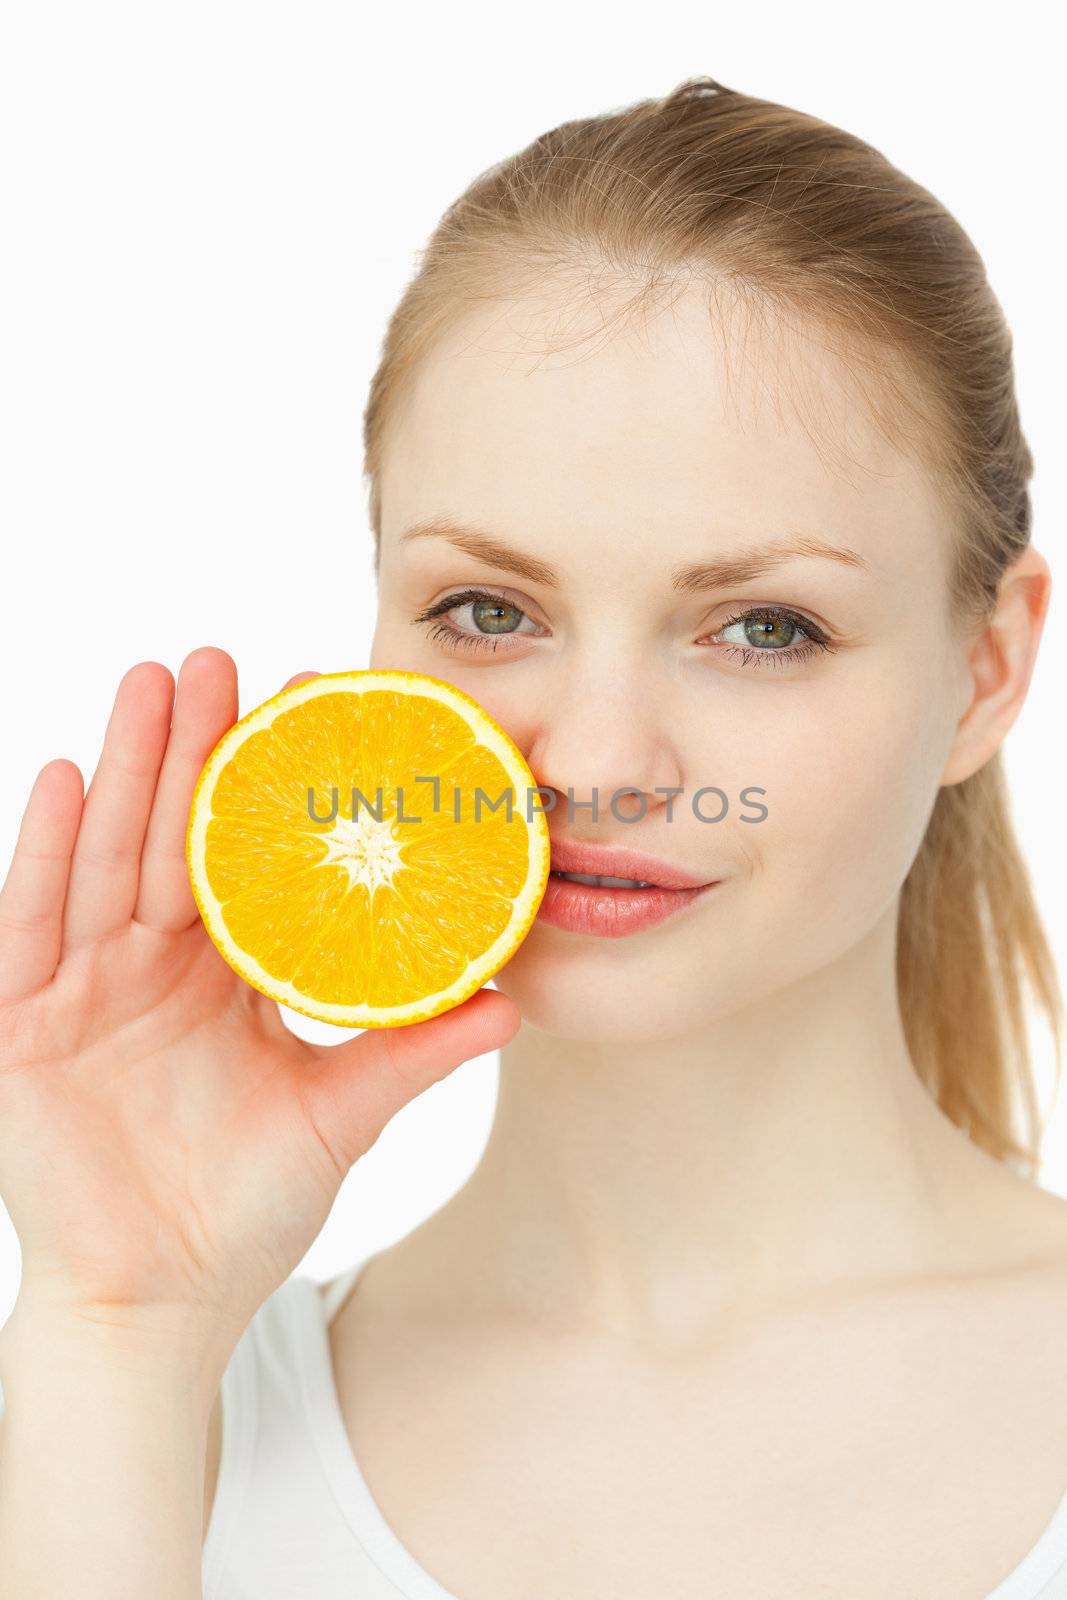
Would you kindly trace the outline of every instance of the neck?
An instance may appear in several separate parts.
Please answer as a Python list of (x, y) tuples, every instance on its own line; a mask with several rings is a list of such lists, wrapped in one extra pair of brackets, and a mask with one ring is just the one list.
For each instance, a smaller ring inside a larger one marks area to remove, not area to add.
[(852, 1293), (945, 1270), (965, 1270), (1006, 1211), (1004, 1196), (1031, 1187), (981, 1150), (947, 1118), (917, 1075), (904, 1040), (895, 987), (895, 918), (888, 917), (835, 964), (692, 1035), (635, 1044), (573, 1042), (524, 1025), (502, 1052), (495, 1120), (482, 1159), (467, 1183), (428, 1223), (438, 1261), (443, 1248), (473, 1300), (490, 1296), (518, 1313), (637, 1336), (696, 1334), (719, 1318), (818, 1294)]

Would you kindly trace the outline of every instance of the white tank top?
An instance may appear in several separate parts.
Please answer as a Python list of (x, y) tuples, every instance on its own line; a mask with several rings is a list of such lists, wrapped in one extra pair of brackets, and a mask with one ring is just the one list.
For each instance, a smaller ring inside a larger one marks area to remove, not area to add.
[[(224, 1374), (221, 1393), (223, 1428), (219, 1479), (204, 1547), (204, 1600), (461, 1600), (436, 1581), (404, 1547), (379, 1509), (359, 1468), (340, 1412), (326, 1329), (370, 1258), (368, 1254), (324, 1290), (309, 1277), (291, 1276), (260, 1308), (240, 1339)], [(1067, 1600), (1067, 1492), (1035, 1545), (985, 1600)]]
[[(291, 1276), (256, 1312), (230, 1357), (221, 1385), (222, 1443), (218, 1480), (203, 1548), (203, 1600), (459, 1600), (418, 1564), (393, 1532), (373, 1498), (354, 1455), (340, 1411), (326, 1329), (370, 1258), (369, 1254), (323, 1290), (308, 1276)], [(984, 1600), (1067, 1600), (1067, 1491), (1048, 1524), (1026, 1556)]]

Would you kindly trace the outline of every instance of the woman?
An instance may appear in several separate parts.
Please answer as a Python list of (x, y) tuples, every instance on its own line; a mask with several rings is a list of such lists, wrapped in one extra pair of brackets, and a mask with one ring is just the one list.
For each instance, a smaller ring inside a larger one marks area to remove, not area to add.
[[(974, 247), (937, 201), (858, 140), (809, 116), (695, 78), (666, 97), (558, 128), (479, 178), (443, 218), (390, 324), (364, 422), (380, 606), (369, 666), (418, 670), (456, 682), (501, 721), (557, 804), (549, 819), (557, 872), (702, 886), (657, 923), (633, 914), (641, 888), (572, 883), (487, 990), (429, 1022), (322, 1049), (302, 1043), (219, 959), (194, 914), (181, 846), (193, 781), (238, 708), (234, 662), (214, 648), (187, 657), (176, 688), (163, 665), (143, 662), (123, 679), (98, 772), (82, 809), (77, 767), (57, 760), (37, 777), (4, 891), (3, 1192), (23, 1244), (23, 1287), (0, 1346), (4, 1394), (0, 1559), (20, 1594), (151, 1592), (229, 1600), (307, 1595), (482, 1600), (549, 1594), (939, 1597), (1021, 1600), (1067, 1596), (1067, 1204), (1034, 1183), (1040, 1132), (1021, 1016), (1023, 976), (1059, 1033), (1058, 983), (1010, 825), (999, 749), (1026, 696), (1049, 600), (1050, 570), (1030, 543), (1029, 458), (1012, 391), (1010, 338)], [(326, 1288), (293, 1276), (347, 1172), (398, 1109), (465, 1059), (500, 1046), (500, 1092), (490, 1140), (473, 1177), (427, 1221)]]

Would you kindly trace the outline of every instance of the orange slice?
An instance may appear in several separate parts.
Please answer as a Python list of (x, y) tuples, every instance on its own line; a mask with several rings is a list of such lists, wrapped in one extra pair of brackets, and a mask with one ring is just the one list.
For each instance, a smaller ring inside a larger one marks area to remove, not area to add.
[(283, 690), (235, 723), (215, 746), (198, 780), (191, 805), (186, 848), (191, 883), (207, 932), (227, 962), (253, 987), (300, 1013), (350, 1028), (391, 1027), (426, 1019), (462, 1003), (511, 957), (534, 921), (550, 872), (549, 832), (533, 774), (513, 741), (477, 701), (443, 680), (406, 671), (378, 670), (325, 674)]

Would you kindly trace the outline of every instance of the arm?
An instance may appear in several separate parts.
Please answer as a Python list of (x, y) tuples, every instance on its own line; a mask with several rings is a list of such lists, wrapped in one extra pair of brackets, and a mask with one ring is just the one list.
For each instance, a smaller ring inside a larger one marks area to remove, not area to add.
[(188, 1600), (199, 1594), (211, 1404), (230, 1356), (257, 1309), (301, 1261), (328, 1216), (344, 1177), (398, 1110), (461, 1063), (499, 1045), (521, 1021), (514, 1003), (484, 989), (447, 1013), (399, 1029), (366, 1031), (337, 1045), (309, 1045), (286, 1028), (276, 1004), (245, 983), (211, 946), (192, 892), (184, 850), (191, 797), (206, 758), (238, 712), (236, 670), (226, 653), (207, 648), (187, 658), (178, 685), (158, 662), (133, 667), (122, 681), (90, 789), (72, 763), (53, 760), (37, 774), (0, 899), (0, 1192), (20, 1240), (23, 1262), (18, 1300), (0, 1335), (0, 1374), (7, 1412), (0, 1447), (0, 1579), (11, 1600)]
[(5, 1592), (24, 1600), (50, 1600), (75, 1593), (83, 1600), (201, 1600), (202, 1538), (209, 1506), (205, 1471), (211, 1409), (200, 1396), (198, 1379), (142, 1333), (103, 1325), (56, 1329), (12, 1315), (0, 1335), (0, 1381), (4, 1388), (5, 1412), (0, 1432), (0, 1563)]

